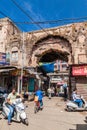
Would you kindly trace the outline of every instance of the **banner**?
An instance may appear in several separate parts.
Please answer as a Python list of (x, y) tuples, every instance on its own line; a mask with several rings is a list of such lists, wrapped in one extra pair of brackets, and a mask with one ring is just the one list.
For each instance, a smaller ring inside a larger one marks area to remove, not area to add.
[(43, 70), (44, 71), (47, 73), (54, 72), (54, 63), (47, 63), (43, 64), (40, 66)]
[(0, 65), (6, 65), (10, 64), (10, 60), (9, 62), (7, 61), (6, 60), (6, 53), (4, 53), (0, 52)]
[(80, 66), (72, 67), (72, 75), (75, 76), (86, 76), (87, 74), (87, 65), (82, 65), (84, 66)]

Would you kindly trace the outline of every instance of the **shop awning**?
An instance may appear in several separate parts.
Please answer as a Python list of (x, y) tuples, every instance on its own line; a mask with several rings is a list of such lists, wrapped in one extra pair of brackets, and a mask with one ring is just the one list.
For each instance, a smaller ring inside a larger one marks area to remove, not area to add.
[(43, 71), (47, 73), (54, 72), (54, 62), (52, 63), (43, 63), (40, 65), (40, 69), (41, 67)]
[(8, 65), (10, 66), (8, 66), (4, 65), (6, 66), (1, 66), (0, 64), (0, 69), (11, 69), (15, 68), (15, 69), (19, 67), (13, 66)]
[(13, 66), (0, 66), (0, 72), (9, 72), (9, 71), (17, 69), (17, 67)]
[(8, 72), (15, 69), (15, 68), (11, 69), (0, 69), (0, 72)]

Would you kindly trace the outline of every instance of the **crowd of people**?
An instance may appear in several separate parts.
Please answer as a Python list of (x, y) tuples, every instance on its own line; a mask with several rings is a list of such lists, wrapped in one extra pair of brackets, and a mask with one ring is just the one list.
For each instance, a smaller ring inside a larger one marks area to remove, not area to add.
[(66, 81), (64, 84), (60, 85), (53, 86), (49, 87), (47, 93), (48, 91), (48, 95), (51, 100), (51, 97), (56, 96), (60, 96), (61, 93), (63, 93), (64, 99), (65, 101), (67, 99), (68, 87)]

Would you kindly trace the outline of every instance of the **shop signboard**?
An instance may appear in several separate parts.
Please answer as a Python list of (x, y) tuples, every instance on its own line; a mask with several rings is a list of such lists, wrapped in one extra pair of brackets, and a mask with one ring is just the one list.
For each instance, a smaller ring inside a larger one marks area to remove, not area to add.
[(84, 66), (73, 66), (72, 69), (72, 75), (75, 76), (86, 76), (87, 74), (87, 65), (82, 65)]
[(4, 53), (0, 52), (0, 65), (7, 65), (11, 63), (9, 62), (7, 62), (6, 57), (6, 53)]
[[(12, 70), (11, 73), (12, 76), (21, 76), (21, 70), (19, 69), (20, 70), (16, 69), (18, 70)], [(26, 75), (26, 71), (23, 71), (23, 75)]]

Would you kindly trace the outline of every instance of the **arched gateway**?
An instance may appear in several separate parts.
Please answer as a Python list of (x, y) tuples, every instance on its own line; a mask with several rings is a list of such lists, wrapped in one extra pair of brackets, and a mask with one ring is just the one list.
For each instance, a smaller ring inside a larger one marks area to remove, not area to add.
[(39, 62), (52, 62), (58, 59), (68, 62), (69, 64), (73, 62), (72, 55), (72, 49), (71, 45), (68, 40), (60, 36), (54, 36), (50, 35), (48, 36), (43, 38), (39, 40), (33, 45), (32, 49), (31, 58), (31, 62), (29, 62), (30, 66), (37, 66)]

